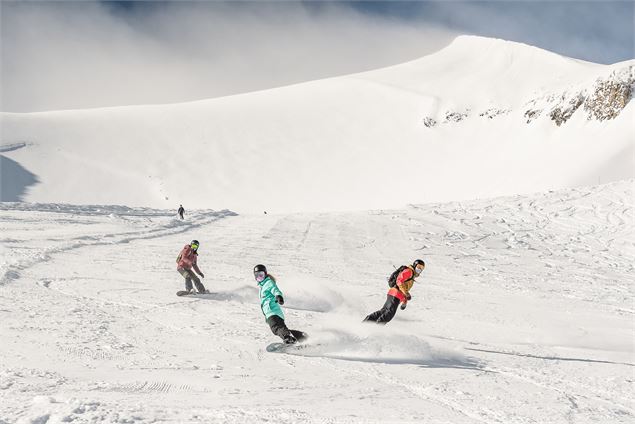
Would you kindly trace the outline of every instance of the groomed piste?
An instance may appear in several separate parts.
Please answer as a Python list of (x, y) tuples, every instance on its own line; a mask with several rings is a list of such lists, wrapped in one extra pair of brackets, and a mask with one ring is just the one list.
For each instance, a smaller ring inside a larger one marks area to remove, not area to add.
[[(123, 207), (0, 203), (3, 256), (0, 285), (0, 394), (0, 419), (6, 422), (298, 422), (560, 422), (631, 422), (634, 412), (632, 394), (633, 352), (633, 179), (622, 182), (536, 194), (365, 212), (241, 215), (227, 211), (197, 210), (180, 221), (174, 211)], [(270, 353), (266, 346), (280, 340), (270, 333), (260, 311), (252, 265), (265, 261), (285, 294), (287, 321), (311, 334), (311, 340), (293, 351)], [(426, 257), (427, 268), (412, 290), (413, 301), (386, 327), (362, 324), (361, 319), (385, 300), (387, 272), (412, 257)], [(180, 247), (194, 237), (201, 241), (199, 263), (211, 294), (179, 299), (173, 293), (183, 285), (173, 263)]]

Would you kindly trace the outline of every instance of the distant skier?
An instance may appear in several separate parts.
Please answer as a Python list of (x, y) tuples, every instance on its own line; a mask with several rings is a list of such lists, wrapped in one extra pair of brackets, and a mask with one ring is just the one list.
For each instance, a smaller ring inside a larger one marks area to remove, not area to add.
[(178, 213), (181, 219), (184, 219), (184, 213), (185, 211), (182, 205), (181, 204), (178, 210)]
[(262, 312), (273, 333), (281, 338), (287, 344), (293, 344), (307, 338), (306, 334), (297, 330), (291, 330), (285, 325), (284, 314), (281, 307), (284, 303), (283, 295), (278, 287), (275, 279), (272, 275), (268, 274), (266, 267), (261, 264), (254, 266), (254, 275), (259, 287), (259, 294)]
[(402, 311), (407, 307), (407, 303), (411, 298), (410, 291), (414, 283), (415, 278), (417, 278), (425, 268), (424, 260), (416, 259), (411, 266), (402, 266), (393, 272), (388, 281), (390, 287), (388, 291), (386, 302), (381, 309), (367, 316), (364, 321), (371, 321), (380, 324), (385, 324), (392, 320), (396, 313), (400, 302)]
[(195, 272), (199, 274), (202, 279), (204, 275), (198, 267), (197, 262), (199, 244), (198, 240), (193, 240), (189, 245), (185, 245), (179, 254), (176, 261), (177, 263), (177, 270), (185, 279), (185, 291), (180, 293), (179, 295), (192, 294), (193, 292), (192, 282), (194, 282), (198, 293), (206, 293), (206, 290), (200, 280), (196, 275)]

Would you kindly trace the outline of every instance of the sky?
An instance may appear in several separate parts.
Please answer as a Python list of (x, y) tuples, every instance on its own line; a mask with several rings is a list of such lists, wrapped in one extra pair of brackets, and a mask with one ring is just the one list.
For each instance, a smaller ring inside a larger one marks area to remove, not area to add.
[(47, 2), (2, 0), (1, 6), (1, 72), (0, 111), (27, 112), (141, 104), (170, 103), (225, 96), (380, 68), (419, 58), (440, 49), (461, 33), (489, 36), (527, 43), (568, 56), (599, 63), (613, 63), (634, 58), (634, 2), (602, 1), (524, 2), (520, 1), (356, 2), (227, 2), (181, 1), (163, 2), (51, 1)]

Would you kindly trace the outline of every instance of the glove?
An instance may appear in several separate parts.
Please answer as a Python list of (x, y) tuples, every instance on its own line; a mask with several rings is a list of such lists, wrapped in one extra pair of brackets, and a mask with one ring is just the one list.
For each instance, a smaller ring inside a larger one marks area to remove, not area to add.
[(284, 300), (282, 296), (278, 295), (277, 295), (275, 299), (278, 304), (282, 305), (284, 304)]
[(205, 274), (201, 273), (199, 274), (201, 278), (204, 278), (204, 275)]
[(409, 292), (406, 296), (406, 298), (409, 302), (410, 301), (412, 297), (411, 296)]
[(406, 303), (402, 303), (400, 307), (401, 310), (405, 310), (407, 305)]

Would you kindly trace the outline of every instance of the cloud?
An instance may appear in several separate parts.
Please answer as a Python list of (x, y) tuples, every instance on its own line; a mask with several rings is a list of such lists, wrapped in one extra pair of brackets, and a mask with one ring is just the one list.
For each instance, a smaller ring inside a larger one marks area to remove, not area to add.
[(324, 2), (100, 2), (96, 1), (40, 2), (1, 2), (1, 110), (20, 112), (122, 105), (178, 102), (224, 96), (379, 68), (418, 58), (441, 48), (459, 34), (476, 34), (523, 42), (576, 58), (602, 63), (609, 63), (634, 58), (633, 2), (539, 1)]
[(635, 58), (634, 46), (635, 34), (633, 17), (635, 10), (635, 3), (628, 1), (465, 1), (461, 2), (423, 2), (418, 12), (411, 15), (424, 18), (428, 17), (438, 24), (455, 31), (502, 38), (532, 45), (567, 56), (594, 62), (607, 64)]
[(176, 102), (208, 98), (280, 86), (315, 79), (374, 69), (413, 59), (437, 50), (451, 41), (455, 34), (436, 26), (417, 27), (403, 21), (366, 14), (342, 4), (307, 5), (299, 3), (162, 3), (140, 2), (127, 5), (92, 2), (6, 3), (2, 3), (2, 110), (19, 112), (121, 105)]

